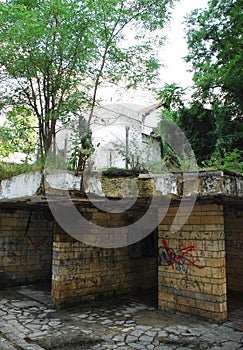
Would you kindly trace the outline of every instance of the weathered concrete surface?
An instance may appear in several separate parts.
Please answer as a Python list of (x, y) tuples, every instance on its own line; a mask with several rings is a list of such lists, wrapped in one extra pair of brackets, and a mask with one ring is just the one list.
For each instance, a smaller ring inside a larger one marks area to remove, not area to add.
[(222, 325), (218, 325), (214, 323), (207, 323), (194, 317), (167, 313), (159, 311), (152, 307), (148, 306), (134, 298), (108, 300), (90, 305), (84, 305), (63, 311), (56, 311), (48, 305), (49, 299), (47, 294), (29, 287), (21, 287), (23, 289), (0, 291), (0, 350), (7, 350), (58, 350), (76, 350), (80, 349), (91, 350), (105, 350), (109, 349), (126, 350), (138, 349), (155, 350), (239, 350), (243, 348), (243, 331), (242, 322), (243, 309), (235, 310), (231, 315), (231, 320)]
[[(85, 175), (86, 193), (91, 193), (101, 197), (107, 196), (113, 198), (145, 197), (173, 195), (178, 198), (194, 196), (196, 195), (202, 197), (220, 195), (243, 198), (243, 176), (225, 171), (215, 170), (215, 171), (183, 173), (141, 174), (136, 177), (113, 177), (102, 176), (102, 172), (95, 172)], [(25, 174), (14, 177), (9, 180), (5, 180), (0, 183), (0, 199), (10, 199), (36, 195), (41, 183), (41, 175), (38, 171), (32, 174)], [(81, 177), (66, 171), (53, 170), (45, 175), (47, 189), (68, 190), (80, 190), (80, 185)]]
[(11, 179), (3, 180), (0, 183), (0, 199), (5, 199), (18, 198), (35, 195), (36, 192), (40, 184), (41, 180), (41, 176), (40, 172), (36, 172), (34, 173), (27, 174), (23, 174), (16, 176), (12, 177)]
[[(42, 177), (41, 173), (37, 171), (36, 173), (23, 174), (15, 176), (10, 179), (4, 180), (0, 182), (0, 199), (9, 199), (35, 196), (40, 186)], [(67, 172), (60, 172), (56, 171), (55, 175), (51, 174), (46, 176), (46, 180), (50, 182), (54, 188), (61, 189), (78, 189), (80, 185), (80, 178), (77, 177)]]

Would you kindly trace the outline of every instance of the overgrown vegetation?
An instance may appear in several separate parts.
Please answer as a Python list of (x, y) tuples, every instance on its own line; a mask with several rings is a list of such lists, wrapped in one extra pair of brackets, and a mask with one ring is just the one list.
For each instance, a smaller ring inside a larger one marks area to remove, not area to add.
[(204, 161), (203, 164), (204, 170), (210, 170), (214, 169), (227, 170), (243, 174), (243, 151), (238, 151), (240, 150), (236, 149), (231, 152), (227, 153), (226, 152), (223, 156), (217, 157), (217, 155), (213, 155), (209, 161)]
[[(128, 87), (136, 87), (140, 84), (150, 85), (156, 77), (159, 67), (154, 48), (163, 43), (154, 34), (155, 30), (164, 28), (173, 0), (153, 1), (138, 0), (134, 1), (107, 0), (103, 1), (78, 1), (58, 0), (44, 1), (10, 0), (0, 3), (0, 62), (2, 67), (0, 72), (1, 108), (7, 117), (4, 125), (0, 127), (0, 160), (15, 152), (23, 152), (25, 156), (25, 164), (19, 165), (0, 164), (0, 179), (10, 177), (42, 166), (50, 150), (49, 163), (66, 167), (78, 173), (84, 169), (87, 159), (91, 157), (97, 145), (93, 145), (90, 128), (97, 100), (97, 89), (103, 81), (117, 82), (121, 81)], [(141, 136), (130, 133), (128, 142), (119, 141), (113, 146), (126, 163), (126, 169), (158, 172), (162, 169), (192, 171), (197, 169), (216, 169), (231, 170), (239, 173), (243, 173), (243, 50), (242, 41), (243, 33), (242, 0), (209, 0), (207, 8), (193, 11), (186, 19), (186, 33), (189, 52), (185, 60), (191, 63), (194, 83), (192, 95), (188, 103), (185, 89), (175, 84), (165, 84), (157, 96), (162, 104), (161, 120), (156, 131), (161, 138), (162, 161), (154, 158), (152, 143), (138, 147)], [(68, 163), (65, 154), (58, 154), (56, 147), (56, 134), (64, 126), (71, 127), (74, 131), (72, 149)], [(127, 27), (139, 28), (130, 44), (125, 42)], [(38, 165), (28, 166), (29, 159), (37, 150), (38, 156)], [(84, 117), (84, 112), (88, 117), (88, 123)], [(185, 134), (183, 138), (180, 129)]]
[[(183, 168), (183, 163), (189, 171), (190, 162), (195, 159), (198, 166), (198, 170), (220, 169), (233, 171), (239, 173), (243, 173), (243, 124), (237, 119), (225, 114), (227, 109), (222, 108), (216, 109), (212, 106), (205, 107), (201, 101), (192, 98), (191, 102), (188, 106), (184, 99), (185, 90), (175, 84), (166, 84), (159, 94), (159, 98), (163, 104), (163, 108), (161, 111), (161, 120), (157, 129), (158, 134), (161, 136), (163, 145), (163, 162), (168, 165), (171, 170)], [(175, 144), (176, 152), (170, 144)], [(185, 137), (181, 137), (180, 129)], [(180, 145), (176, 145), (179, 141)]]
[(120, 156), (123, 161), (125, 161), (127, 170), (137, 171), (144, 172), (148, 172), (148, 171), (157, 173), (161, 172), (162, 168), (161, 154), (160, 145), (156, 140), (151, 137), (144, 139), (141, 134), (134, 128), (129, 128), (127, 135), (127, 139), (125, 141), (120, 139), (113, 143), (113, 147)]
[[(1, 70), (0, 74), (1, 100), (1, 107), (6, 109), (10, 106), (16, 106), (24, 107), (30, 110), (37, 120), (38, 134), (38, 149), (39, 157), (45, 157), (51, 148), (54, 155), (56, 151), (56, 136), (59, 128), (74, 116), (82, 116), (84, 109), (88, 115), (88, 125), (90, 125), (97, 102), (97, 89), (104, 80), (114, 83), (123, 82), (125, 86), (135, 88), (140, 84), (147, 86), (152, 84), (156, 77), (160, 66), (154, 48), (162, 45), (163, 41), (160, 36), (155, 35), (157, 29), (162, 29), (169, 17), (173, 0), (148, 1), (138, 0), (132, 1), (108, 0), (96, 1), (60, 0), (40, 1), (18, 0), (0, 1), (0, 58)], [(128, 37), (125, 29), (129, 29), (129, 41), (124, 39)]]
[(1, 127), (0, 125), (0, 161), (3, 157), (7, 157), (11, 154), (17, 152), (21, 152), (25, 157), (25, 163), (27, 163), (34, 154), (35, 150), (36, 141), (36, 137), (35, 118), (31, 114), (30, 110), (29, 110), (24, 107), (15, 107), (7, 112), (6, 119)]
[(16, 176), (21, 174), (35, 171), (39, 171), (41, 168), (42, 167), (38, 164), (16, 164), (6, 163), (0, 162), (0, 181), (11, 178), (11, 177)]
[[(243, 18), (241, 14), (242, 0), (226, 0), (220, 1), (210, 0), (207, 8), (193, 11), (187, 18), (186, 23), (187, 40), (189, 51), (186, 60), (192, 64), (193, 77), (194, 83), (193, 92), (188, 105), (185, 101), (185, 90), (176, 84), (166, 84), (159, 94), (159, 98), (164, 107), (162, 111), (162, 119), (171, 119), (183, 130), (195, 154), (199, 167), (205, 169), (226, 169), (242, 173), (243, 153), (243, 61), (243, 48), (242, 44), (243, 30)], [(182, 148), (187, 146), (182, 144)]]

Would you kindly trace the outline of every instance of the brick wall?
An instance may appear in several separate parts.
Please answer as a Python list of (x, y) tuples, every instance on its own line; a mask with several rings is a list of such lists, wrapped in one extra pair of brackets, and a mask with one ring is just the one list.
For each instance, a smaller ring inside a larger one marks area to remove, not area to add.
[[(227, 316), (226, 271), (225, 262), (224, 213), (222, 206), (214, 204), (202, 205), (197, 204), (184, 225), (178, 232), (172, 233), (170, 228), (177, 211), (177, 207), (171, 207), (168, 211), (166, 216), (159, 226), (159, 261), (158, 284), (159, 291), (158, 304), (160, 309), (179, 311), (197, 315), (215, 320), (220, 322), (226, 320)], [(177, 223), (183, 220), (188, 211), (187, 207), (184, 207), (178, 219)], [(162, 207), (159, 211), (163, 212)]]
[(231, 207), (225, 207), (225, 224), (226, 246), (226, 251), (227, 273), (227, 285), (228, 289), (232, 291), (243, 292), (243, 208)]
[(16, 285), (36, 281), (50, 279), (51, 275), (52, 243), (53, 221), (51, 214), (47, 211), (42, 209), (32, 209), (29, 207), (25, 209), (18, 209), (9, 207), (7, 208), (0, 208), (0, 287), (4, 287), (10, 285)]
[[(125, 293), (138, 288), (147, 289), (159, 285), (158, 305), (160, 309), (179, 311), (202, 316), (218, 321), (227, 320), (227, 289), (235, 291), (243, 291), (243, 254), (242, 250), (243, 240), (242, 232), (243, 216), (243, 209), (208, 203), (206, 198), (201, 204), (197, 203), (183, 227), (173, 234), (170, 229), (177, 212), (177, 206), (170, 207), (159, 227), (151, 236), (134, 245), (121, 248), (96, 248), (77, 241), (56, 225), (48, 207), (29, 205), (17, 206), (9, 204), (0, 208), (0, 287), (50, 279), (52, 270), (52, 293), (53, 301), (56, 305), (91, 299), (110, 294)], [(118, 214), (103, 213), (87, 201), (78, 204), (78, 210), (91, 222), (106, 227), (116, 227), (129, 225), (143, 215), (146, 206), (141, 203), (131, 211)], [(185, 205), (177, 219), (177, 223), (183, 222), (188, 209)], [(159, 255), (159, 269), (157, 265), (157, 255)], [(165, 209), (159, 208), (161, 215)]]
[[(115, 294), (125, 294), (138, 289), (146, 289), (157, 286), (157, 230), (148, 237), (136, 244), (120, 248), (102, 248), (89, 246), (74, 239), (63, 231), (57, 226), (54, 234), (53, 253), (52, 297), (53, 303), (58, 306), (68, 304), (71, 302), (78, 302)], [(115, 226), (121, 224), (125, 225), (126, 221), (124, 217), (124, 213), (120, 214), (120, 219), (118, 219), (119, 213), (112, 220), (112, 214), (108, 213), (103, 213), (96, 208), (92, 208), (78, 207), (84, 216), (88, 214), (89, 220), (99, 225)], [(137, 211), (137, 215), (134, 211), (134, 217), (142, 214)]]

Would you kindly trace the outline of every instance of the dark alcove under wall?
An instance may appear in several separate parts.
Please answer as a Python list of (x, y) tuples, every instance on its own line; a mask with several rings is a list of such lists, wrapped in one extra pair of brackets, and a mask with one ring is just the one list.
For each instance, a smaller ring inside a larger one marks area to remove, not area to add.
[(54, 220), (48, 208), (43, 206), (39, 207), (32, 205), (26, 205), (14, 203), (8, 203), (4, 205), (1, 203), (0, 210), (0, 288), (11, 286), (45, 281), (50, 284), (52, 267), (52, 256), (53, 236)]
[[(226, 254), (226, 261), (227, 283), (227, 290), (228, 310), (230, 313), (243, 308), (243, 208), (236, 203), (232, 206), (225, 206), (224, 211), (225, 244)], [(243, 311), (242, 314), (243, 317)]]

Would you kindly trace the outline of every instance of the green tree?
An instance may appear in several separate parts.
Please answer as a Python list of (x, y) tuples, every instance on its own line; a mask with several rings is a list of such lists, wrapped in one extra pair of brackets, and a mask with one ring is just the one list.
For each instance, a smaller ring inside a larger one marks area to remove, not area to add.
[(243, 109), (243, 75), (242, 70), (243, 56), (242, 35), (243, 31), (242, 0), (209, 0), (207, 9), (196, 9), (186, 18), (186, 26), (187, 40), (189, 52), (185, 60), (191, 63), (194, 83), (193, 90), (194, 92), (188, 104), (184, 103), (182, 89), (174, 84), (168, 85), (163, 88), (159, 96), (165, 108), (162, 113), (163, 117), (174, 121), (183, 130), (195, 153), (199, 165), (210, 165), (210, 167), (228, 168), (239, 171), (240, 167), (235, 166), (239, 161), (242, 165), (243, 135), (242, 113)]
[(216, 139), (215, 149), (212, 155), (213, 159), (218, 159), (227, 155), (228, 159), (233, 159), (235, 154), (242, 154), (243, 146), (243, 125), (242, 121), (243, 103), (243, 47), (242, 43), (243, 33), (242, 0), (222, 0), (220, 1), (210, 0), (207, 9), (193, 11), (188, 17), (186, 23), (187, 38), (189, 53), (186, 58), (192, 65), (195, 94), (193, 98), (198, 100), (203, 104), (207, 104), (214, 115), (215, 129), (208, 133)]
[[(185, 89), (175, 83), (168, 84), (166, 83), (163, 87), (158, 93), (158, 99), (161, 101), (161, 105), (168, 110), (172, 111), (170, 112), (175, 112), (184, 107), (185, 103), (184, 99), (185, 95)], [(174, 116), (173, 119), (175, 118)]]
[(27, 161), (29, 156), (34, 154), (35, 150), (36, 140), (35, 119), (32, 115), (30, 111), (23, 107), (13, 109), (7, 113), (7, 117), (5, 121), (3, 126), (0, 126), (0, 158), (4, 157), (8, 157), (11, 153), (20, 152), (26, 154), (26, 159)]
[(200, 96), (201, 101), (219, 105), (226, 105), (228, 110), (231, 106), (231, 114), (236, 118), (242, 119), (243, 103), (243, 45), (242, 47), (243, 31), (242, 0), (210, 0), (207, 9), (193, 11), (188, 17), (186, 23), (187, 40), (189, 51), (186, 60), (191, 63), (194, 74), (194, 81), (198, 96)]
[[(215, 104), (210, 107), (206, 108), (204, 104), (193, 96), (189, 102), (185, 103), (184, 98), (185, 90), (175, 84), (166, 84), (159, 93), (159, 98), (163, 107), (161, 111), (161, 120), (158, 126), (157, 131), (162, 138), (163, 146), (163, 160), (174, 168), (179, 168), (184, 156), (190, 153), (189, 143), (195, 155), (198, 165), (202, 167), (226, 169), (238, 172), (242, 172), (243, 160), (243, 125), (239, 118), (232, 118), (232, 110), (230, 105), (227, 109), (226, 105)], [(169, 146), (175, 144), (175, 140), (180, 140), (181, 144), (176, 146), (174, 149)], [(186, 138), (180, 137), (180, 129), (185, 134)], [(180, 128), (176, 129), (175, 124)]]
[(195, 154), (198, 164), (201, 165), (206, 160), (210, 159), (215, 150), (217, 141), (216, 126), (213, 110), (204, 107), (203, 104), (198, 101), (192, 101), (190, 106), (182, 108), (179, 113), (179, 126), (181, 127), (190, 143), (191, 146)]
[[(162, 139), (167, 139), (171, 145), (176, 138), (185, 142), (181, 147), (177, 147), (185, 154), (189, 152), (188, 141), (195, 154), (198, 164), (202, 164), (203, 161), (210, 158), (215, 149), (217, 137), (216, 136), (216, 126), (214, 113), (212, 109), (211, 110), (204, 107), (202, 103), (194, 99), (191, 100), (190, 103), (186, 103), (185, 98), (186, 90), (174, 83), (171, 84), (165, 84), (162, 90), (158, 92), (158, 97), (163, 107), (161, 113), (161, 121), (159, 125), (159, 132), (162, 136)], [(164, 153), (164, 157), (172, 159), (175, 163), (175, 155), (167, 143), (163, 145)], [(173, 133), (180, 133), (180, 128), (181, 129), (187, 138), (180, 137)], [(172, 127), (175, 122), (179, 129)]]
[[(150, 1), (142, 0), (129, 1), (111, 0), (84, 1), (54, 0), (47, 1), (9, 0), (0, 4), (0, 53), (2, 96), (2, 106), (15, 105), (26, 106), (37, 117), (38, 123), (39, 145), (42, 156), (46, 154), (55, 141), (58, 124), (65, 122), (74, 114), (81, 116), (85, 108), (90, 110), (89, 123), (91, 122), (97, 98), (97, 90), (102, 81), (118, 82), (122, 80), (130, 87), (142, 83), (151, 83), (155, 78), (159, 65), (155, 56), (154, 47), (163, 43), (154, 34), (157, 29), (162, 28), (169, 16), (169, 10), (173, 0)], [(136, 26), (137, 31), (135, 38), (125, 45), (126, 30)]]

